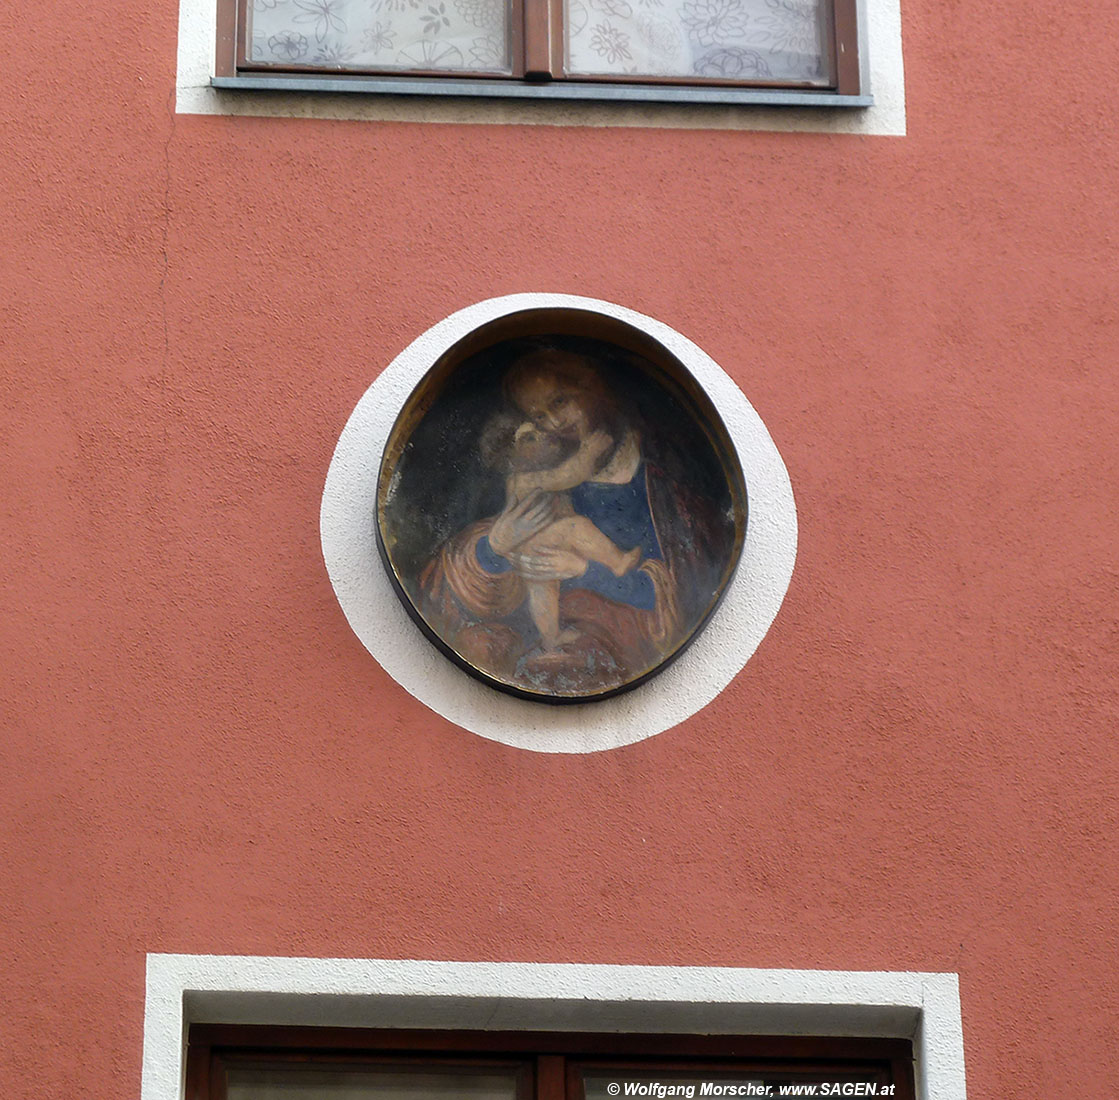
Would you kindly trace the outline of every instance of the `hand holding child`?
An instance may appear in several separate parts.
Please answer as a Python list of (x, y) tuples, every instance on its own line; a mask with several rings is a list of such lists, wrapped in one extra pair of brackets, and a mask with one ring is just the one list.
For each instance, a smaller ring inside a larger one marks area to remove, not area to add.
[(552, 494), (534, 490), (522, 500), (507, 508), (496, 518), (489, 533), (490, 546), (498, 556), (506, 557), (521, 544), (544, 529), (554, 518), (555, 499)]

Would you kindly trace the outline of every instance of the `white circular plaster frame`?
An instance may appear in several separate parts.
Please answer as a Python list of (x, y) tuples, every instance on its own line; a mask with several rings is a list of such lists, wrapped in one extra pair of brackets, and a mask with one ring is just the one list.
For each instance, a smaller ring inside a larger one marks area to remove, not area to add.
[[(520, 294), (485, 300), (451, 315), (418, 337), (380, 374), (358, 402), (341, 435), (328, 471), (321, 509), (321, 542), (332, 586), (353, 631), (387, 673), (418, 700), (447, 720), (482, 736), (517, 748), (553, 753), (589, 753), (632, 744), (677, 725), (710, 703), (744, 667), (774, 621), (790, 582), (796, 557), (797, 526), (795, 505), (787, 470), (767, 429), (734, 381), (693, 342), (659, 321), (609, 302), (562, 294)], [(744, 545), (737, 571), (710, 623), (675, 662), (643, 685), (613, 698), (579, 704), (549, 705), (504, 694), (461, 671), (424, 636), (398, 599), (379, 556), (375, 533), (378, 475), (385, 442), (405, 401), (436, 360), (478, 326), (525, 310), (565, 308), (595, 312), (622, 321), (655, 339), (688, 369), (715, 405), (738, 452), (747, 487), (749, 512)]]

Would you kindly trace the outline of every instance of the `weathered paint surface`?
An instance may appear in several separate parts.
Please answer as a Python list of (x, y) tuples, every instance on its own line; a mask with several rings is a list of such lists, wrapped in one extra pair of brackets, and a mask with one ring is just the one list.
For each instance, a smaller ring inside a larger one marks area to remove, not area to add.
[[(1117, 172), (1113, 103), (1099, 76), (1111, 70), (1114, 15), (1084, 4), (958, 7), (915, 0), (903, 10), (908, 137), (363, 123), (174, 115), (176, 8), (124, 0), (110, 10), (49, 3), (12, 31), (3, 85), (3, 476), (0, 782), (4, 792), (0, 1081), (11, 1100), (138, 1095), (146, 951), (959, 972), (970, 1097), (1111, 1096), (1119, 1073), (1116, 940), (1117, 688)], [(529, 290), (591, 295), (655, 316), (696, 341), (739, 382), (772, 433), (791, 474), (800, 525), (797, 569), (780, 615), (755, 655), (727, 690), (687, 722), (636, 745), (586, 756), (530, 754), (462, 732), (396, 686), (349, 631), (322, 566), (317, 522), (324, 477), (341, 425), (381, 367), (439, 318), (483, 298)]]

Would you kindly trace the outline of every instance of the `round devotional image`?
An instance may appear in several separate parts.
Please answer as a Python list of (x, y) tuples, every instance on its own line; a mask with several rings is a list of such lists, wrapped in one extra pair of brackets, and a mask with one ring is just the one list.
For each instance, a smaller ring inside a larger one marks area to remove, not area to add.
[(613, 341), (557, 334), (499, 340), (456, 360), (437, 363), (405, 404), (386, 445), (378, 486), (378, 540), (387, 569), (404, 604), (431, 640), (468, 672), (503, 690), (550, 703), (603, 698), (637, 685), (671, 661), (707, 622), (735, 568), (746, 526), (746, 490), (732, 445), (713, 408), (682, 366), (663, 353), (654, 358)]

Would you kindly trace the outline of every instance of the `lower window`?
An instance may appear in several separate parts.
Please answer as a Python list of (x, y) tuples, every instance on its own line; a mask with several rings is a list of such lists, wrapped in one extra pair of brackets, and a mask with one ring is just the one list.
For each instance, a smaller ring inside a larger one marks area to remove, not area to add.
[(421, 1032), (193, 1025), (189, 1039), (186, 1100), (608, 1100), (631, 1097), (665, 1100), (677, 1097), (891, 1097), (914, 1100), (911, 1044), (905, 1040), (821, 1038), (462, 1032)]

